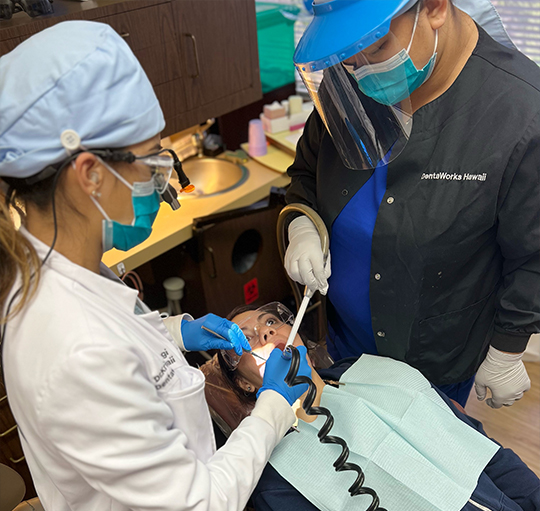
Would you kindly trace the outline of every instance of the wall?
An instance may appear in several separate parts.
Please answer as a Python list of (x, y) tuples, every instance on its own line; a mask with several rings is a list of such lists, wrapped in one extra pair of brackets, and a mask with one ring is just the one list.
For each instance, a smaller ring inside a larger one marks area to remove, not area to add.
[(506, 28), (511, 38), (519, 49), (537, 63), (540, 64), (540, 0), (520, 0), (519, 2), (515, 0), (491, 0), (499, 12)]

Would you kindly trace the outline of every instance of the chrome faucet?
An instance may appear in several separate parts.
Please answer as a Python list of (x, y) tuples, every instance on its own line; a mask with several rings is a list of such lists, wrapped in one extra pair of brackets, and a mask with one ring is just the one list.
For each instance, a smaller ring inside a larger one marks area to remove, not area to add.
[(204, 124), (196, 127), (192, 135), (193, 144), (197, 150), (197, 157), (200, 158), (204, 157), (203, 151), (204, 147), (204, 135), (207, 130), (215, 123), (215, 119), (212, 118), (207, 120)]

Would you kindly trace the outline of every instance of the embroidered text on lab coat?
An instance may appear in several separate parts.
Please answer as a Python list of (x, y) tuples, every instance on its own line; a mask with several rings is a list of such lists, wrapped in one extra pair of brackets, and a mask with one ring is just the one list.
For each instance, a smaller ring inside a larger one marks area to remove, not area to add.
[(175, 371), (172, 367), (169, 371), (168, 368), (176, 362), (174, 355), (170, 355), (168, 351), (165, 349), (161, 353), (161, 357), (165, 360), (163, 365), (157, 374), (152, 377), (156, 383), (155, 388), (159, 390), (160, 389), (165, 387), (172, 379), (175, 373)]

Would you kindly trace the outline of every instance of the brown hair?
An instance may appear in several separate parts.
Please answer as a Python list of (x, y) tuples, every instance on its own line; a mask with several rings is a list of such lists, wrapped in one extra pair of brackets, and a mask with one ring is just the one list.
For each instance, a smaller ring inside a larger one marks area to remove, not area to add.
[[(27, 302), (31, 299), (37, 288), (39, 282), (41, 262), (32, 244), (16, 228), (13, 217), (13, 211), (17, 211), (23, 221), (24, 215), (23, 211), (27, 203), (33, 203), (39, 210), (46, 211), (50, 206), (54, 189), (58, 180), (58, 174), (55, 174), (31, 186), (21, 179), (3, 177), (2, 180), (9, 186), (6, 194), (0, 194), (0, 325), (4, 324), (11, 318), (20, 312)], [(18, 275), (22, 285), (12, 300), (16, 300), (13, 308), (6, 302), (15, 283)]]
[[(0, 325), (19, 312), (35, 291), (39, 278), (39, 259), (33, 246), (15, 227), (11, 213), (5, 201), (0, 196), (0, 308), (2, 312), (0, 318)], [(18, 274), (21, 278), (21, 286), (20, 297), (14, 308), (7, 312), (6, 307), (6, 302)]]
[[(223, 357), (221, 351), (217, 351), (217, 356), (219, 367), (222, 373), (231, 385), (231, 389), (235, 392), (237, 396), (243, 404), (254, 403), (256, 402), (256, 392), (249, 393), (242, 390), (238, 384), (238, 375), (237, 371), (231, 369)], [(253, 305), (244, 305), (234, 308), (225, 318), (231, 321), (236, 316), (245, 312), (257, 310), (260, 307)]]

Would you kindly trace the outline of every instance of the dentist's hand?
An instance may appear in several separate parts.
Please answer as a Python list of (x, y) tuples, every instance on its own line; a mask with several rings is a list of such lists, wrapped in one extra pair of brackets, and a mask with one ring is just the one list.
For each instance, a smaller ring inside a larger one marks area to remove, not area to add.
[[(302, 384), (290, 387), (285, 382), (285, 378), (289, 370), (291, 362), (283, 357), (283, 353), (280, 349), (275, 348), (270, 355), (266, 363), (263, 381), (263, 385), (257, 393), (257, 397), (266, 390), (274, 390), (284, 397), (291, 405), (308, 390), (308, 384)], [(305, 346), (298, 346), (298, 350), (300, 354), (300, 364), (297, 376), (307, 376), (312, 379), (312, 372), (306, 358), (307, 350)]]
[(531, 383), (522, 360), (523, 353), (510, 353), (502, 352), (490, 346), (486, 358), (478, 370), (475, 380), (475, 388), (478, 400), (485, 400), (488, 387), (491, 391), (492, 397), (486, 400), (486, 404), (493, 408), (499, 408), (502, 406), (510, 406), (516, 401), (522, 398), (524, 393), (530, 389)]
[[(191, 351), (207, 351), (211, 349), (234, 349), (238, 355), (242, 355), (243, 350), (248, 351), (252, 350), (244, 334), (236, 324), (213, 314), (208, 314), (196, 320), (189, 320), (183, 319), (181, 325), (181, 331), (183, 344), (186, 350)], [(225, 338), (226, 340), (220, 338), (203, 329), (202, 325)]]
[(289, 243), (284, 260), (284, 265), (287, 272), (291, 279), (303, 285), (307, 285), (310, 290), (314, 292), (318, 290), (324, 295), (328, 290), (328, 284), (327, 280), (331, 274), (330, 254), (328, 254), (328, 258), (325, 266), (324, 262), (320, 238), (317, 230), (314, 224), (304, 215), (293, 220), (289, 226)]

